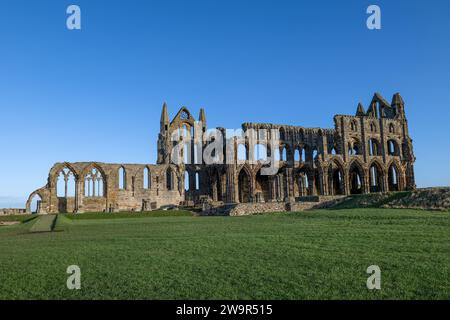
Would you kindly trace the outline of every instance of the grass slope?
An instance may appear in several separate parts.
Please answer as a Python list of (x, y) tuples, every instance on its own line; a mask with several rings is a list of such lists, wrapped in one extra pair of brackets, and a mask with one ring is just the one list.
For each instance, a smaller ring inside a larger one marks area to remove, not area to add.
[[(375, 209), (354, 209), (350, 210), (323, 210), (292, 214), (279, 214), (243, 217), (125, 217), (114, 219), (73, 219), (59, 215), (55, 229), (63, 232), (41, 233), (24, 233), (23, 225), (0, 228), (0, 299), (34, 298), (43, 299), (118, 299), (325, 299), (450, 299), (450, 213), (407, 210)], [(71, 291), (66, 288), (66, 268), (73, 264), (79, 265), (82, 273), (82, 290)], [(370, 291), (366, 289), (367, 267), (374, 264), (380, 266), (382, 273), (382, 291)]]
[(42, 215), (44, 216), (39, 216), (30, 229), (30, 232), (51, 232), (56, 222), (57, 216), (55, 215)]
[(107, 219), (130, 218), (157, 217), (165, 217), (188, 216), (192, 216), (192, 212), (184, 210), (154, 210), (156, 211), (142, 212), (127, 212), (105, 213), (94, 213), (72, 214), (66, 214), (65, 216), (70, 219), (73, 220), (100, 219)]
[(0, 216), (0, 221), (16, 221), (25, 222), (30, 221), (38, 217), (38, 215), (32, 215), (29, 214), (25, 215), (8, 215)]
[(330, 209), (346, 209), (369, 208), (380, 208), (384, 205), (388, 204), (396, 200), (402, 199), (411, 195), (412, 191), (400, 191), (402, 192), (379, 193), (375, 193), (356, 195), (352, 195), (346, 198), (343, 202), (339, 203)]

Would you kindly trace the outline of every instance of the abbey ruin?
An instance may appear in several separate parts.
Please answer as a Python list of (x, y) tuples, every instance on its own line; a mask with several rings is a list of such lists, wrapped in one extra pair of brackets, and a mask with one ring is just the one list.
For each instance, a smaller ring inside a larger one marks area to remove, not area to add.
[[(165, 103), (162, 109), (156, 164), (112, 164), (97, 162), (57, 163), (51, 168), (46, 185), (31, 194), (26, 205), (27, 212), (50, 213), (67, 213), (130, 211), (148, 211), (166, 206), (197, 205), (206, 200), (216, 206), (237, 203), (259, 204), (264, 203), (294, 203), (311, 196), (331, 196), (406, 190), (415, 189), (414, 166), (415, 159), (402, 97), (397, 92), (389, 104), (380, 94), (375, 94), (367, 110), (359, 103), (355, 115), (334, 115), (334, 129), (311, 128), (265, 123), (243, 123), (241, 136), (228, 136), (225, 129), (217, 128), (223, 135), (223, 152), (220, 161), (211, 164), (202, 160), (202, 153), (215, 139), (208, 139), (205, 110), (201, 109), (198, 120), (183, 106), (171, 121)], [(277, 170), (269, 175), (261, 173), (269, 157), (275, 162)], [(181, 162), (173, 159), (176, 142), (173, 138), (174, 133), (179, 141)], [(279, 142), (275, 149), (268, 142), (275, 134)], [(245, 134), (252, 129), (258, 133), (254, 139)], [(32, 199), (37, 199), (36, 207), (32, 208)], [(265, 132), (266, 137), (261, 137), (260, 132)]]

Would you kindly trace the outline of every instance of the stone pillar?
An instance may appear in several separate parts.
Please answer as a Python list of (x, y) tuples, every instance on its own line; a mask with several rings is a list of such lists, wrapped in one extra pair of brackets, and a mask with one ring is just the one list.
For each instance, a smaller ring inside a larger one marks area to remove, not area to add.
[(280, 174), (278, 174), (275, 179), (276, 179), (276, 191), (277, 201), (281, 201), (279, 200), (283, 199), (283, 194), (282, 181), (283, 183), (282, 175)]
[(308, 193), (307, 191), (308, 196), (314, 195), (314, 186), (315, 176), (313, 175), (309, 175), (308, 178)]
[(211, 179), (211, 191), (212, 199), (213, 201), (217, 201), (217, 176), (214, 177), (216, 178)]
[(294, 194), (293, 175), (293, 169), (291, 168), (286, 168), (285, 171), (285, 189), (287, 192), (287, 194), (285, 196), (285, 200), (288, 201), (295, 201)]
[(234, 171), (232, 166), (227, 166), (226, 171), (226, 202), (229, 203), (236, 203), (236, 190), (234, 190), (239, 188), (235, 188), (235, 182)]
[(383, 170), (384, 174), (383, 175), (383, 183), (382, 190), (380, 191), (384, 192), (388, 192), (389, 191), (389, 187), (388, 172), (384, 172), (384, 168)]
[(370, 193), (370, 172), (368, 170), (364, 170), (364, 175), (362, 183), (362, 193), (364, 193), (365, 194)]
[(323, 170), (323, 173), (320, 174), (322, 183), (322, 195), (326, 195), (324, 196), (331, 194), (330, 189), (329, 191), (330, 185), (328, 179), (328, 174), (326, 170)]
[(275, 177), (271, 175), (271, 176), (268, 177), (269, 191), (269, 199), (266, 200), (269, 202), (273, 202), (275, 199), (276, 198), (275, 193)]

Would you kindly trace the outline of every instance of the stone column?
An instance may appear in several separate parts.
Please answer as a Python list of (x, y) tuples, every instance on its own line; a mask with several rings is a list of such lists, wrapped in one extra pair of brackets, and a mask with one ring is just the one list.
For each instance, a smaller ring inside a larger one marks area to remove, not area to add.
[(227, 166), (226, 171), (226, 199), (227, 203), (236, 203), (236, 190), (234, 190), (239, 188), (235, 188), (235, 182), (234, 171), (232, 166)]

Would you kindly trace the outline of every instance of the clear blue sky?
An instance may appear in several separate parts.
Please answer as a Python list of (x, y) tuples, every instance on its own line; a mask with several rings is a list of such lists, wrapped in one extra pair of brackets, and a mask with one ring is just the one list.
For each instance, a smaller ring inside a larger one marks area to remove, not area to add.
[[(246, 121), (279, 123), (308, 126), (333, 127), (333, 114), (353, 114), (359, 100), (367, 107), (374, 92), (378, 90), (388, 101), (397, 90), (403, 95), (417, 158), (416, 177), (419, 186), (450, 185), (450, 149), (448, 145), (450, 121), (450, 1), (282, 1), (210, 0), (158, 1), (42, 0), (38, 1), (2, 0), (0, 4), (0, 108), (1, 112), (0, 159), (0, 207), (23, 200), (29, 193), (45, 184), (50, 167), (57, 161), (93, 161), (133, 163), (154, 163), (161, 105), (167, 100), (171, 117), (184, 104), (197, 116), (200, 107), (205, 107), (208, 125), (236, 128)], [(69, 31), (66, 27), (66, 7), (77, 3), (82, 9), (82, 31)], [(366, 28), (366, 7), (377, 3), (382, 9), (382, 31), (371, 31)]]

